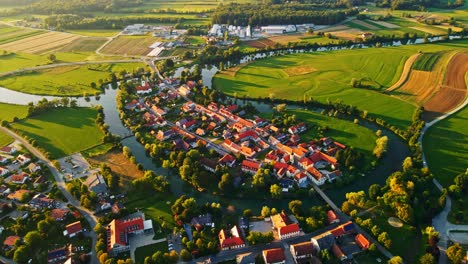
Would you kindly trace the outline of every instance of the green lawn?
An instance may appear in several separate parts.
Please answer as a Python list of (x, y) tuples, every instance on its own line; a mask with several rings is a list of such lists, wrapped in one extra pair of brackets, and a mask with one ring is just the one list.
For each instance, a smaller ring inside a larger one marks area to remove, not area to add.
[(384, 89), (390, 86), (399, 79), (404, 63), (408, 57), (420, 50), (427, 52), (458, 49), (462, 47), (468, 47), (468, 41), (463, 41), (440, 44), (414, 45), (397, 47), (321, 52), (275, 57), (261, 60), (247, 65), (240, 69), (235, 76), (221, 73), (216, 75), (213, 81), (213, 86), (228, 94), (241, 96), (246, 95), (253, 98), (262, 97), (268, 97), (281, 98), (299, 101), (309, 97), (324, 102), (328, 99), (334, 101), (339, 99), (362, 110), (367, 110), (375, 116), (384, 119), (389, 123), (403, 129), (409, 125), (415, 107), (408, 103), (373, 90), (351, 87), (350, 83), (353, 78), (364, 79)]
[(93, 94), (101, 91), (98, 89), (93, 89), (90, 85), (91, 82), (96, 82), (100, 79), (104, 80), (109, 77), (110, 73), (115, 72), (117, 73), (125, 68), (129, 72), (138, 67), (145, 67), (140, 63), (124, 63), (116, 64), (113, 63), (109, 64), (90, 65), (76, 66), (67, 66), (37, 71), (30, 73), (24, 73), (20, 75), (13, 75), (0, 78), (0, 86), (14, 90), (32, 94), (64, 96), (81, 96), (85, 93)]
[(145, 257), (147, 256), (151, 257), (152, 255), (158, 251), (164, 252), (162, 253), (168, 252), (168, 243), (166, 242), (162, 242), (138, 248), (135, 251), (135, 258), (136, 264), (143, 264), (144, 262)]
[(104, 135), (95, 124), (95, 119), (97, 115), (97, 110), (90, 108), (79, 108), (73, 109), (68, 108), (64, 109), (52, 110), (34, 117), (25, 119), (13, 124), (13, 128), (18, 130), (28, 137), (37, 141), (39, 147), (44, 149), (51, 154), (51, 158), (55, 159), (78, 152), (96, 145), (101, 144), (103, 136)]
[(468, 167), (468, 131), (467, 127), (468, 121), (468, 107), (465, 107), (464, 109), (450, 117), (438, 123), (427, 132), (423, 140), (424, 150), (429, 168), (441, 184), (446, 187), (453, 184), (453, 178), (459, 174), (466, 171)]
[(9, 122), (13, 121), (13, 117), (17, 117), (20, 119), (25, 118), (28, 112), (28, 106), (10, 104), (0, 103), (0, 120), (6, 120)]
[[(296, 119), (303, 121), (307, 124), (316, 124), (322, 127), (327, 126), (329, 129), (325, 132), (325, 136), (330, 137), (334, 140), (361, 151), (365, 154), (368, 160), (372, 155), (372, 151), (375, 146), (376, 135), (374, 131), (349, 121), (331, 117), (314, 112), (305, 110), (288, 110), (288, 113), (296, 115)], [(318, 139), (317, 131), (309, 128), (305, 133), (301, 134), (301, 138), (304, 140)]]
[(139, 208), (143, 210), (147, 219), (151, 219), (155, 221), (161, 221), (160, 217), (169, 224), (167, 225), (172, 228), (175, 224), (174, 220), (172, 216), (171, 208), (170, 208), (175, 199), (175, 198), (170, 195), (162, 196), (164, 195), (155, 195), (149, 196), (142, 194), (137, 194), (133, 192), (129, 195), (129, 201), (126, 205), (127, 208)]

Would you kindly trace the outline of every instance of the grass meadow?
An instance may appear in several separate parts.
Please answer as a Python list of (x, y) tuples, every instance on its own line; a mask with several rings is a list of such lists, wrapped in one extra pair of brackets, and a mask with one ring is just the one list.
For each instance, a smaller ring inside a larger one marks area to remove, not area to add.
[(12, 138), (8, 135), (2, 132), (0, 132), (0, 147), (6, 146), (7, 145), (13, 142), (15, 140)]
[(468, 120), (468, 107), (466, 107), (452, 116), (438, 123), (428, 131), (424, 138), (424, 152), (430, 169), (441, 184), (446, 187), (453, 184), (453, 178), (459, 174), (465, 172), (468, 167), (468, 132), (467, 128)]
[(84, 93), (93, 94), (101, 91), (98, 89), (93, 89), (90, 85), (91, 82), (98, 82), (99, 79), (107, 79), (112, 72), (118, 72), (124, 69), (130, 71), (139, 67), (145, 67), (140, 63), (112, 63), (110, 64), (94, 64), (78, 66), (68, 66), (49, 69), (25, 73), (18, 75), (13, 75), (0, 78), (0, 86), (10, 89), (32, 94), (64, 96), (83, 96)]
[(5, 120), (9, 122), (13, 121), (14, 117), (21, 119), (26, 117), (28, 112), (28, 108), (27, 106), (11, 104), (0, 103), (0, 121)]
[[(462, 47), (467, 47), (467, 40), (449, 43), (420, 45), (410, 45), (398, 47), (349, 50), (340, 51), (320, 52), (282, 56), (260, 60), (249, 64), (241, 68), (235, 75), (221, 73), (217, 74), (213, 80), (214, 87), (228, 94), (240, 96), (246, 95), (254, 98), (263, 97), (270, 97), (301, 101), (309, 97), (324, 102), (328, 99), (332, 101), (339, 100), (367, 111), (377, 117), (384, 119), (389, 123), (403, 129), (409, 125), (415, 106), (399, 99), (382, 93), (377, 90), (387, 88), (399, 79), (405, 62), (409, 56), (419, 51), (430, 52), (458, 49)], [(376, 89), (352, 88), (350, 83), (353, 78), (359, 79), (373, 84)]]
[(94, 122), (97, 115), (97, 110), (90, 108), (67, 108), (48, 111), (37, 116), (25, 119), (13, 124), (12, 127), (18, 130), (26, 136), (35, 140), (39, 146), (51, 154), (51, 158), (54, 159), (69, 155), (102, 143), (102, 139), (104, 135)]

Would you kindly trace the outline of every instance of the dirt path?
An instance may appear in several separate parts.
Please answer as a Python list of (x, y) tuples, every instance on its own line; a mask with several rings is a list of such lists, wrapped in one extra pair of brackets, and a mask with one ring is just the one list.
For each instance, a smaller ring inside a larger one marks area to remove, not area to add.
[(397, 89), (402, 85), (403, 85), (408, 78), (410, 72), (413, 64), (416, 60), (416, 59), (422, 54), (418, 53), (409, 57), (405, 63), (402, 73), (399, 80), (394, 84), (390, 87), (385, 90), (390, 92)]

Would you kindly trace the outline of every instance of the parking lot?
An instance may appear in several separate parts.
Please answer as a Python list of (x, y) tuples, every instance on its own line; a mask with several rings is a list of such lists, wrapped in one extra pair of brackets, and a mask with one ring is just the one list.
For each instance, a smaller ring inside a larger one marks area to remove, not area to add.
[(61, 169), (64, 175), (68, 176), (68, 180), (79, 178), (86, 177), (100, 170), (98, 168), (92, 169), (90, 165), (84, 157), (79, 153), (59, 159), (58, 162), (60, 163)]
[(258, 221), (254, 222), (250, 222), (249, 227), (250, 231), (255, 231), (265, 233), (272, 231), (272, 227), (271, 222), (261, 221)]

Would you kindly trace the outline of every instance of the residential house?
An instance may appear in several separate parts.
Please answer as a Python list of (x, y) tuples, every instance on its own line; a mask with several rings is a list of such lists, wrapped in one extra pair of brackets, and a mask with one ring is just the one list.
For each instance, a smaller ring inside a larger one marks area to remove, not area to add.
[(296, 144), (300, 142), (300, 136), (298, 134), (294, 134), (290, 137), (290, 141), (294, 144)]
[(5, 185), (0, 185), (0, 195), (4, 196), (10, 194), (11, 192), (11, 190)]
[(356, 228), (353, 222), (349, 221), (339, 226), (332, 230), (330, 230), (330, 233), (336, 238), (355, 232)]
[(312, 238), (311, 241), (316, 251), (319, 252), (323, 250), (330, 250), (335, 242), (335, 237), (332, 233), (328, 232), (321, 234)]
[(29, 168), (27, 169), (31, 172), (29, 173), (35, 173), (41, 170), (41, 166), (35, 163), (30, 163), (27, 168)]
[(336, 215), (333, 210), (329, 210), (327, 213), (327, 216), (329, 224), (339, 223), (340, 221), (340, 220)]
[(12, 146), (5, 146), (1, 148), (0, 147), (0, 152), (1, 152), (11, 155), (17, 152), (17, 151), (16, 147)]
[(76, 236), (78, 234), (82, 232), (82, 226), (80, 221), (76, 221), (76, 222), (66, 225), (66, 229), (64, 232), (64, 236), (67, 236), (71, 238)]
[(192, 120), (188, 121), (184, 124), (182, 126), (184, 129), (189, 130), (193, 129), (196, 126), (197, 122), (196, 120)]
[(133, 110), (139, 105), (139, 101), (136, 99), (134, 99), (130, 102), (126, 103), (125, 108), (127, 110)]
[(178, 88), (178, 93), (183, 96), (186, 96), (190, 95), (191, 91), (191, 89), (188, 85), (184, 84), (182, 85)]
[(273, 226), (276, 230), (278, 232), (278, 236), (280, 239), (284, 239), (292, 237), (297, 236), (300, 234), (300, 229), (298, 224), (297, 223), (293, 223), (292, 221), (287, 214), (283, 211), (280, 213), (272, 216), (271, 219)]
[(165, 110), (154, 105), (151, 108), (151, 109), (153, 112), (154, 113), (159, 116), (161, 117), (165, 115), (167, 113), (166, 110)]
[(242, 171), (248, 173), (252, 174), (256, 174), (258, 170), (262, 167), (262, 163), (256, 161), (248, 160), (243, 160), (242, 163)]
[(303, 172), (300, 172), (294, 176), (294, 178), (296, 182), (300, 189), (301, 188), (306, 188), (308, 185), (308, 181), (307, 174)]
[(234, 166), (236, 162), (236, 158), (233, 156), (229, 154), (226, 154), (218, 160), (218, 164), (222, 166), (234, 167), (232, 166)]
[(39, 193), (34, 196), (29, 203), (32, 206), (30, 207), (39, 208), (48, 208), (50, 209), (55, 207), (56, 205), (56, 201), (47, 197), (47, 196), (41, 193)]
[(0, 168), (0, 176), (4, 176), (10, 173), (10, 172), (7, 168), (1, 167)]
[(42, 176), (37, 177), (34, 182), (33, 184), (34, 188), (37, 188), (40, 184), (44, 184), (48, 182), (48, 179), (44, 176), (40, 175)]
[(227, 250), (245, 247), (245, 243), (242, 239), (240, 234), (242, 234), (237, 226), (234, 226), (230, 231), (229, 233), (224, 230), (225, 229), (221, 230), (218, 236), (220, 243), (221, 250)]
[(356, 244), (363, 250), (369, 249), (370, 243), (367, 238), (363, 235), (359, 233), (359, 234), (356, 235), (355, 240)]
[(9, 236), (5, 238), (3, 245), (3, 249), (6, 250), (10, 250), (15, 248), (15, 242), (22, 239), (18, 236), (14, 235), (13, 236)]
[(247, 158), (253, 158), (255, 156), (256, 152), (255, 150), (249, 147), (242, 145), (240, 149), (241, 154), (242, 154)]
[(207, 213), (207, 214), (197, 216), (197, 217), (192, 218), (191, 222), (190, 222), (193, 227), (198, 231), (200, 231), (204, 229), (204, 227), (214, 227), (214, 222), (213, 222), (211, 214)]
[(281, 239), (286, 239), (292, 237), (299, 236), (300, 234), (300, 229), (298, 224), (297, 223), (293, 223), (279, 228), (278, 231), (278, 237)]
[(187, 151), (190, 150), (191, 147), (189, 143), (188, 143), (182, 139), (177, 139), (173, 141), (174, 148), (177, 150), (183, 151)]
[(200, 136), (204, 136), (206, 134), (204, 129), (200, 128), (197, 128), (195, 132), (195, 134), (199, 135)]
[(213, 173), (216, 171), (216, 167), (217, 165), (216, 161), (202, 157), (200, 160), (200, 164), (208, 171), (209, 171)]
[(313, 167), (309, 167), (307, 170), (307, 174), (310, 180), (314, 182), (314, 183), (318, 185), (322, 185), (326, 182), (327, 178), (319, 171), (315, 168)]
[(167, 140), (171, 138), (175, 135), (174, 131), (171, 129), (165, 131), (159, 130), (157, 133), (156, 138), (161, 141), (163, 141)]
[(315, 254), (316, 256), (317, 252), (314, 248), (312, 242), (308, 241), (304, 242), (290, 245), (290, 251), (292, 255), (295, 262), (296, 263), (310, 263)]
[(55, 221), (59, 221), (60, 222), (65, 220), (68, 215), (70, 215), (70, 210), (68, 209), (56, 208), (51, 210), (50, 215)]
[(28, 211), (15, 210), (11, 212), (10, 211), (9, 217), (14, 220), (22, 219), (24, 220), (28, 218), (29, 216), (29, 215)]
[(5, 157), (0, 155), (0, 164), (7, 164), (9, 161), (9, 159)]
[(48, 263), (54, 264), (59, 263), (64, 263), (65, 260), (69, 259), (72, 254), (72, 245), (70, 244), (71, 245), (60, 248), (54, 250), (48, 251)]
[(152, 224), (152, 220), (145, 220), (144, 214), (140, 212), (137, 212), (126, 217), (119, 219), (115, 219), (110, 222), (106, 227), (107, 231), (107, 250), (110, 256), (114, 256), (122, 252), (130, 251), (130, 246), (128, 236), (131, 235), (137, 235), (142, 233), (151, 231), (153, 229)]
[(331, 250), (337, 259), (341, 260), (342, 261), (346, 260), (347, 258), (347, 257), (342, 251), (340, 247), (335, 243), (332, 247)]
[(32, 193), (31, 192), (31, 191), (23, 189), (19, 189), (21, 190), (18, 190), (13, 193), (8, 194), (7, 198), (11, 200), (20, 201), (23, 199), (24, 195)]
[(88, 188), (88, 190), (94, 192), (99, 195), (104, 195), (108, 193), (108, 188), (103, 176), (99, 173), (95, 173), (88, 176), (84, 183)]
[(19, 161), (21, 165), (25, 165), (29, 163), (31, 160), (31, 156), (28, 154), (21, 154), (17, 156), (18, 163)]
[(286, 258), (284, 252), (282, 248), (275, 248), (273, 249), (263, 250), (262, 253), (263, 259), (265, 263), (266, 264), (285, 264), (286, 262)]
[(137, 94), (140, 95), (148, 94), (152, 92), (152, 89), (149, 83), (145, 83), (145, 84), (141, 86), (137, 86), (136, 89)]
[(17, 184), (24, 184), (25, 182), (29, 180), (29, 174), (28, 174), (24, 172), (20, 172), (22, 173), (12, 175), (9, 180), (10, 183)]
[(306, 170), (313, 166), (313, 162), (308, 158), (306, 157), (301, 158), (298, 162), (298, 165), (301, 167), (305, 170)]

